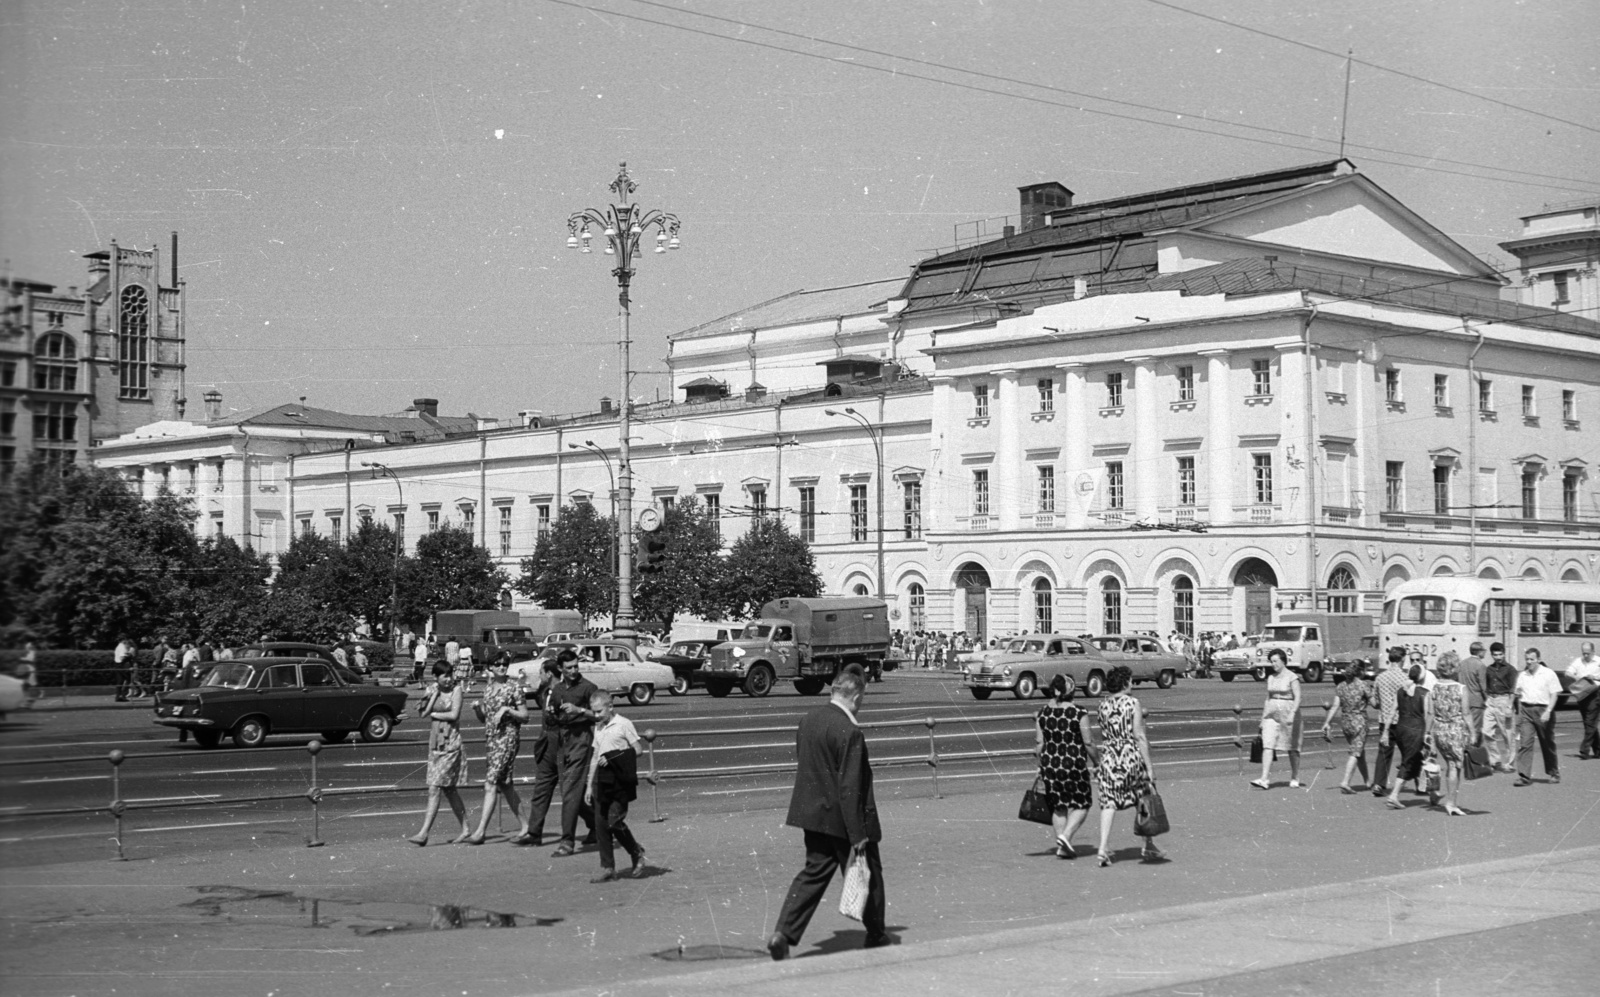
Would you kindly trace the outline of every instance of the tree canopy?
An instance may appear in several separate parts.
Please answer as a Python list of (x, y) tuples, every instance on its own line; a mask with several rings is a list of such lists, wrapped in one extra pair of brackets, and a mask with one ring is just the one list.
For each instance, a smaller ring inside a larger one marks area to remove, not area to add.
[(789, 530), (783, 520), (767, 517), (756, 517), (748, 531), (732, 544), (711, 602), (722, 616), (731, 619), (744, 619), (754, 615), (766, 602), (783, 597), (813, 597), (821, 594), (822, 586), (809, 545)]
[(650, 539), (666, 544), (658, 564), (639, 568), (634, 587), (634, 605), (636, 620), (643, 625), (659, 625), (662, 630), (669, 630), (675, 615), (686, 612), (702, 615), (715, 615), (718, 584), (724, 572), (720, 551), (722, 541), (717, 522), (697, 499), (689, 496), (665, 511), (660, 528), (653, 534), (639, 534), (640, 547)]
[(539, 536), (533, 554), (520, 562), (521, 576), (515, 584), (516, 590), (546, 608), (578, 610), (586, 619), (614, 613), (616, 598), (616, 576), (614, 550), (614, 520), (610, 517), (601, 517), (591, 503), (580, 502), (563, 506), (549, 530)]

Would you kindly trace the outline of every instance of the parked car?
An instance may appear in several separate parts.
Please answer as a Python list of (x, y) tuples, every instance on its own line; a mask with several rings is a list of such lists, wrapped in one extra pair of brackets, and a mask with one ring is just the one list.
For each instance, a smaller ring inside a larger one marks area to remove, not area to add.
[(1361, 637), (1357, 648), (1333, 654), (1327, 663), (1328, 667), (1336, 674), (1344, 669), (1348, 663), (1355, 662), (1360, 664), (1361, 668), (1360, 674), (1363, 679), (1373, 680), (1377, 677), (1380, 651), (1378, 634), (1372, 633)]
[(1159, 688), (1171, 688), (1187, 668), (1187, 660), (1183, 654), (1170, 652), (1157, 640), (1147, 637), (1123, 635), (1104, 635), (1093, 637), (1090, 641), (1113, 668), (1120, 665), (1130, 667), (1134, 684), (1154, 681)]
[(626, 695), (632, 705), (646, 705), (652, 701), (657, 689), (671, 689), (675, 679), (672, 669), (660, 663), (647, 661), (631, 645), (617, 641), (584, 640), (556, 645), (548, 645), (534, 658), (512, 663), (507, 675), (519, 677), (530, 695), (540, 682), (540, 674), (547, 661), (552, 661), (563, 649), (571, 648), (579, 654), (581, 673), (600, 689), (614, 695)]
[(987, 700), (994, 690), (1009, 690), (1017, 699), (1027, 699), (1038, 690), (1047, 688), (1057, 675), (1064, 676), (1091, 696), (1099, 696), (1104, 692), (1105, 677), (1111, 666), (1092, 645), (1079, 638), (1056, 634), (1042, 634), (1012, 639), (1000, 648), (976, 653), (966, 662), (962, 680), (977, 700)]
[(235, 659), (268, 658), (318, 658), (333, 666), (343, 681), (351, 685), (376, 684), (376, 679), (358, 674), (354, 669), (337, 663), (330, 648), (322, 645), (296, 642), (267, 642), (238, 648), (235, 652)]
[(23, 680), (11, 675), (0, 674), (0, 720), (5, 719), (6, 714), (24, 709), (28, 706), (28, 699), (27, 690)]
[(402, 690), (344, 681), (332, 663), (320, 657), (290, 658), (260, 655), (217, 662), (199, 687), (158, 694), (154, 705), (156, 724), (191, 730), (201, 748), (214, 748), (224, 736), (230, 736), (238, 747), (258, 747), (272, 734), (320, 734), (325, 741), (336, 744), (357, 730), (365, 742), (387, 741), (394, 726), (405, 719), (406, 693)]
[(672, 669), (675, 679), (669, 690), (675, 696), (687, 694), (692, 688), (705, 685), (704, 667), (710, 656), (710, 650), (720, 642), (714, 639), (692, 639), (676, 641), (665, 652), (655, 657), (655, 661)]

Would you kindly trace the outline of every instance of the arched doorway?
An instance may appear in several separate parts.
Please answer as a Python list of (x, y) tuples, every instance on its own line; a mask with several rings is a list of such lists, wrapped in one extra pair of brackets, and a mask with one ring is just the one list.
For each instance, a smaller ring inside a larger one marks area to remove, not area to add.
[(1039, 633), (1054, 633), (1054, 616), (1053, 612), (1054, 592), (1049, 579), (1041, 577), (1035, 580), (1032, 587), (1033, 601), (1034, 630)]
[(1102, 581), (1100, 586), (1102, 602), (1102, 623), (1101, 632), (1107, 634), (1120, 634), (1122, 630), (1123, 593), (1120, 581), (1114, 576), (1107, 575)]
[(987, 642), (987, 591), (992, 585), (985, 568), (974, 562), (967, 562), (957, 569), (954, 579), (954, 587), (962, 592), (962, 601), (964, 605), (963, 628), (968, 635), (980, 643)]
[(1238, 565), (1233, 576), (1234, 588), (1242, 590), (1246, 633), (1261, 633), (1272, 620), (1273, 592), (1278, 583), (1274, 570), (1265, 562), (1257, 558), (1247, 558)]
[(1194, 637), (1195, 590), (1193, 581), (1186, 575), (1177, 575), (1172, 582), (1173, 616), (1172, 630), (1186, 637)]

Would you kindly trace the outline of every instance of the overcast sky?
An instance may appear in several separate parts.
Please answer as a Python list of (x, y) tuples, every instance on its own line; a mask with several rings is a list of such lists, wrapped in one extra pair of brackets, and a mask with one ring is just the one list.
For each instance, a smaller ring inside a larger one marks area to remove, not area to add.
[[(619, 159), (630, 162), (643, 203), (681, 216), (683, 249), (642, 259), (634, 297), (635, 367), (662, 372), (667, 335), (791, 290), (902, 275), (925, 252), (951, 245), (957, 223), (1016, 213), (1016, 186), (1059, 179), (1083, 202), (1336, 157), (1346, 66), (1337, 53), (1355, 49), (1346, 153), (1364, 173), (1477, 254), (1511, 266), (1495, 243), (1516, 235), (1519, 214), (1600, 192), (1600, 4), (1589, 0), (923, 0), (919, 2), (716, 0), (503, 0), (377, 3), (0, 0), (0, 252), (17, 275), (64, 285), (85, 283), (82, 254), (117, 241), (146, 248), (178, 229), (189, 294), (189, 397), (215, 384), (229, 408), (250, 409), (295, 400), (356, 413), (400, 410), (415, 396), (439, 397), (447, 414), (587, 411), (617, 392), (613, 258), (566, 251), (566, 215), (604, 200)], [(666, 378), (643, 372), (634, 394), (653, 398)]]

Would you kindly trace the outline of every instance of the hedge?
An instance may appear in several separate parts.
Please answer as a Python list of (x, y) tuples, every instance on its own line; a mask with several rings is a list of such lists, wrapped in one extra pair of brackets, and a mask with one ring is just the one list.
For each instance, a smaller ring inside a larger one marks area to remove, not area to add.
[[(119, 667), (114, 663), (114, 651), (102, 649), (50, 649), (37, 651), (37, 684), (44, 688), (59, 688), (63, 686), (116, 686), (126, 678), (127, 665)], [(366, 650), (370, 668), (375, 672), (391, 669), (394, 661), (393, 649), (386, 646), (381, 648), (368, 646)], [(0, 649), (0, 671), (14, 675), (24, 653), (19, 649)], [(153, 652), (148, 649), (139, 649), (135, 655), (141, 678), (149, 682), (155, 666)]]

